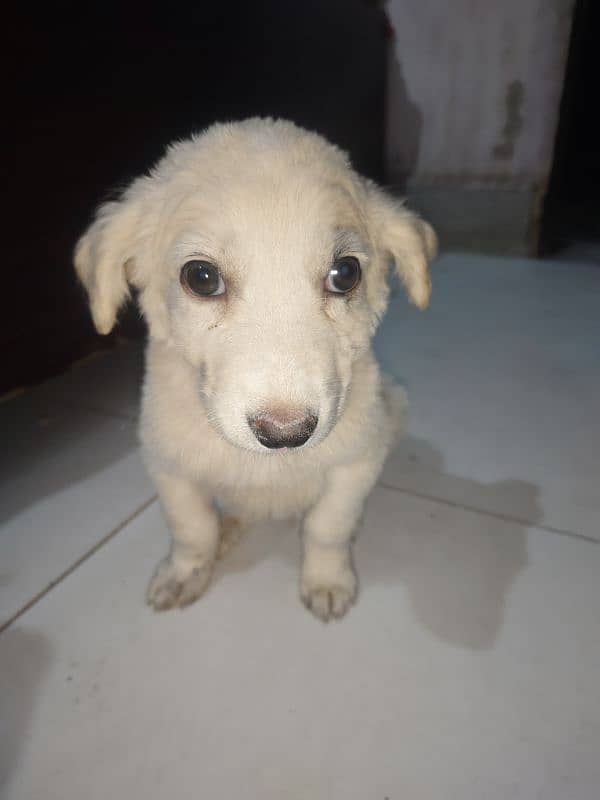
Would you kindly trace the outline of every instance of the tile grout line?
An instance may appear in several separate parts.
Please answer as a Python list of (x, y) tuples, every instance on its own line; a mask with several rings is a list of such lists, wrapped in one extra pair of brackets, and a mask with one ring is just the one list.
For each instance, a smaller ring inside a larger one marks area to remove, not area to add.
[(394, 486), (380, 481), (377, 486), (384, 489), (415, 497), (484, 516), (488, 516), (503, 521), (518, 524), (527, 527), (534, 527), (542, 531), (553, 534), (581, 540), (595, 544), (600, 544), (599, 541), (591, 536), (568, 530), (540, 524), (533, 521), (498, 512), (491, 511), (473, 506), (423, 493)]
[(131, 514), (112, 529), (58, 576), (48, 583), (45, 588), (32, 597), (29, 601), (4, 622), (0, 623), (0, 635), (49, 593), (55, 587), (61, 583), (110, 541), (157, 500), (157, 495), (153, 495), (135, 510)]

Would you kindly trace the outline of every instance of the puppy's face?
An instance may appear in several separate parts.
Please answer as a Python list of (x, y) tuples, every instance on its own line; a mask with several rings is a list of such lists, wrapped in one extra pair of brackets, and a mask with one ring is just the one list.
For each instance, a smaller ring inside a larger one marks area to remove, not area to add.
[(432, 230), (353, 173), (344, 155), (323, 140), (288, 123), (254, 120), (229, 126), (217, 126), (200, 137), (172, 148), (151, 176), (134, 183), (119, 202), (107, 205), (77, 247), (76, 266), (89, 291), (98, 329), (109, 330), (126, 290), (125, 273), (138, 288), (152, 336), (167, 341), (196, 371), (198, 392), (215, 427), (234, 445), (266, 453), (280, 447), (311, 447), (325, 438), (341, 415), (352, 383), (353, 366), (367, 348), (387, 302), (386, 272), (390, 256), (395, 260), (412, 300), (421, 307), (427, 304), (430, 288), (427, 266), (436, 244)]
[(259, 449), (317, 444), (328, 434), (343, 409), (352, 375), (352, 365), (367, 346), (377, 316), (367, 297), (375, 253), (358, 204), (342, 186), (321, 181), (317, 174), (288, 170), (285, 181), (261, 170), (257, 175), (250, 167), (245, 174), (233, 176), (207, 198), (198, 192), (188, 196), (171, 219), (163, 260), (169, 276), (165, 291), (170, 340), (199, 373), (198, 387), (211, 419), (227, 439), (243, 448)]

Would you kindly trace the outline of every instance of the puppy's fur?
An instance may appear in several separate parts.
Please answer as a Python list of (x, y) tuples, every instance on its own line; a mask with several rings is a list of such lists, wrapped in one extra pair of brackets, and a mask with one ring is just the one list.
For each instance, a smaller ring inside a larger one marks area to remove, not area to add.
[[(172, 147), (149, 175), (136, 179), (117, 201), (104, 204), (76, 248), (75, 267), (88, 292), (95, 326), (108, 334), (128, 293), (128, 282), (137, 287), (149, 330), (141, 426), (142, 447), (172, 534), (172, 550), (149, 584), (148, 601), (156, 610), (186, 605), (199, 597), (208, 584), (215, 559), (235, 536), (236, 527), (262, 517), (303, 516), (303, 559), (299, 591), (306, 605), (321, 619), (342, 615), (356, 598), (357, 582), (351, 559), (351, 538), (366, 499), (401, 428), (406, 404), (404, 392), (381, 375), (371, 349), (371, 339), (386, 308), (388, 263), (392, 260), (413, 304), (426, 308), (431, 290), (428, 265), (436, 251), (436, 238), (430, 226), (353, 171), (345, 154), (319, 136), (284, 121), (252, 119), (239, 123), (219, 125)], [(270, 450), (258, 440), (248, 421), (259, 414), (272, 414), (284, 420), (308, 413), (319, 419), (312, 435), (303, 446)], [(218, 266), (226, 291), (217, 297), (192, 297), (179, 280), (183, 264), (197, 258)], [(349, 294), (331, 294), (325, 282), (335, 260), (348, 255), (360, 260), (362, 280)]]

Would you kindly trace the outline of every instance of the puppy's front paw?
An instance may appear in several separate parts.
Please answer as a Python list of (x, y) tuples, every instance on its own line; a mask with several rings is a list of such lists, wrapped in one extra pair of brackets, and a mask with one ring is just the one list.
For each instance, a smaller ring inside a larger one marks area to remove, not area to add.
[(356, 599), (357, 591), (357, 579), (351, 567), (346, 566), (334, 575), (311, 575), (304, 574), (301, 583), (301, 597), (305, 605), (316, 617), (326, 622), (333, 618), (338, 618), (343, 616)]
[(176, 564), (169, 559), (165, 559), (158, 567), (156, 572), (149, 585), (147, 593), (147, 602), (156, 611), (161, 611), (179, 607), (184, 607), (194, 602), (203, 594), (209, 583), (212, 571), (212, 563), (201, 565), (193, 563), (186, 565)]

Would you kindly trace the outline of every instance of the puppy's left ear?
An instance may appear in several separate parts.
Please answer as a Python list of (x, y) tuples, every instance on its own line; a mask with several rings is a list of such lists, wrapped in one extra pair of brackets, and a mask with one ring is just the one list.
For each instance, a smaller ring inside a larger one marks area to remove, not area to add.
[(438, 246), (437, 237), (432, 227), (426, 222), (404, 207), (402, 202), (392, 199), (374, 185), (369, 185), (368, 192), (371, 222), (375, 232), (376, 246), (394, 260), (396, 270), (406, 289), (410, 301), (420, 309), (424, 309), (428, 306), (431, 293), (431, 280), (428, 267), (437, 254)]

